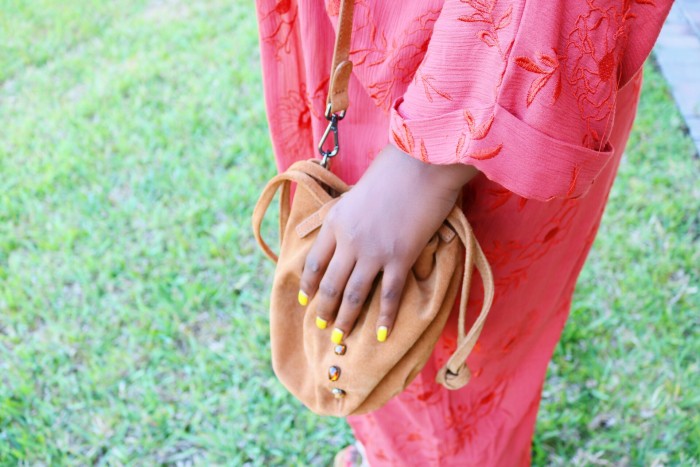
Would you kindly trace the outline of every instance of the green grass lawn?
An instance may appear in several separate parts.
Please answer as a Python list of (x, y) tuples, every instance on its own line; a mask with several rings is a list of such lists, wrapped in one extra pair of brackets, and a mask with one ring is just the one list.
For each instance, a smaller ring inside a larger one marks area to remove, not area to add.
[[(274, 171), (263, 108), (253, 1), (232, 0), (152, 1), (0, 0), (0, 464), (96, 465), (134, 464), (325, 465), (353, 437), (344, 421), (317, 417), (304, 410), (277, 382), (270, 368), (266, 312), (272, 266), (255, 248), (248, 221), (259, 190)], [(571, 318), (549, 372), (533, 450), (536, 464), (697, 465), (700, 460), (700, 271), (700, 166), (662, 79), (649, 67), (638, 121), (597, 240), (577, 290)]]

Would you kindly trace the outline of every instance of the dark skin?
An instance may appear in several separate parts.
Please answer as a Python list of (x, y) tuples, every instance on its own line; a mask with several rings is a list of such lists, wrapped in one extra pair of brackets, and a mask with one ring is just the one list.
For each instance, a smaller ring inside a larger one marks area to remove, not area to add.
[(313, 311), (321, 321), (317, 320), (319, 327), (334, 326), (333, 339), (337, 343), (350, 334), (378, 273), (383, 270), (381, 287), (380, 314), (377, 323), (377, 340), (383, 341), (390, 335), (407, 275), (423, 249), (452, 209), (461, 190), (478, 172), (474, 167), (462, 164), (448, 165), (425, 164), (389, 144), (382, 150), (356, 185), (330, 210), (306, 259), (301, 281), (300, 303), (304, 304), (306, 297), (316, 297)]

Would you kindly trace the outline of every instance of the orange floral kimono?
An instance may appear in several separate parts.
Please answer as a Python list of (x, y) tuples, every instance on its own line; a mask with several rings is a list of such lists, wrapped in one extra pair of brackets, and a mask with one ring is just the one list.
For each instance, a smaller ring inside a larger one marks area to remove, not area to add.
[[(495, 303), (476, 349), (467, 361), (475, 376), (465, 388), (450, 392), (435, 383), (435, 373), (456, 345), (456, 319), (449, 321), (426, 367), (406, 391), (377, 412), (347, 418), (372, 465), (509, 466), (529, 464), (532, 437), (547, 366), (567, 318), (576, 281), (593, 242), (634, 118), (641, 85), (641, 70), (671, 6), (671, 0), (416, 0), (384, 1), (356, 0), (352, 56), (355, 66), (350, 85), (351, 106), (340, 127), (342, 148), (331, 169), (348, 183), (355, 183), (381, 148), (390, 142), (412, 156), (429, 164), (472, 164), (482, 173), (464, 187), (463, 208), (493, 268), (496, 285)], [(339, 0), (257, 0), (265, 95), (272, 141), (279, 171), (296, 161), (317, 155), (315, 147), (327, 123), (323, 116)], [(469, 312), (476, 317), (483, 296), (478, 279), (469, 298)]]

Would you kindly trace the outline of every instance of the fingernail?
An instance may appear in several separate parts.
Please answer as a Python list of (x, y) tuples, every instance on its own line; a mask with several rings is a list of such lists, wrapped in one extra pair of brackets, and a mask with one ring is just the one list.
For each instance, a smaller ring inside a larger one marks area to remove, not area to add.
[(385, 342), (387, 338), (388, 332), (388, 328), (385, 326), (379, 326), (377, 329), (377, 340), (380, 342)]
[(316, 317), (316, 326), (320, 329), (325, 329), (327, 326), (327, 321), (319, 317)]
[(299, 289), (298, 296), (298, 301), (301, 306), (307, 306), (308, 302), (308, 296), (304, 291), (300, 290)]
[(344, 335), (343, 331), (337, 328), (334, 328), (332, 332), (331, 338), (332, 342), (336, 344), (340, 344), (342, 341)]

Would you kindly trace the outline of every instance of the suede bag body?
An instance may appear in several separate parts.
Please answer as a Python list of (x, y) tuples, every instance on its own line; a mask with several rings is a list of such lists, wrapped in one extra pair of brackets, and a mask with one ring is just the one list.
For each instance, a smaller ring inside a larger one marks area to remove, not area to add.
[[(433, 349), (454, 306), (458, 293), (462, 292), (457, 349), (435, 378), (448, 389), (458, 389), (467, 384), (470, 374), (465, 362), (480, 333), (493, 298), (493, 280), (489, 266), (462, 211), (456, 206), (422, 252), (408, 276), (392, 331), (385, 343), (376, 340), (376, 324), (379, 313), (381, 274), (377, 279), (354, 328), (344, 340), (344, 353), (340, 355), (331, 339), (331, 326), (321, 331), (315, 324), (315, 298), (304, 308), (297, 299), (304, 262), (328, 211), (349, 187), (337, 177), (313, 160), (298, 162), (268, 183), (256, 205), (253, 217), (254, 234), (263, 251), (277, 263), (270, 300), (270, 329), (273, 369), (282, 384), (309, 409), (320, 415), (345, 416), (365, 413), (377, 409), (405, 389), (423, 368)], [(267, 209), (278, 190), (280, 194), (280, 246), (278, 257), (261, 238), (260, 228)], [(464, 331), (466, 306), (472, 273), (475, 266), (482, 276), (485, 294), (482, 310), (468, 334)], [(329, 377), (330, 367), (335, 367), (337, 379)], [(292, 184), (297, 184), (292, 204), (291, 200)]]

